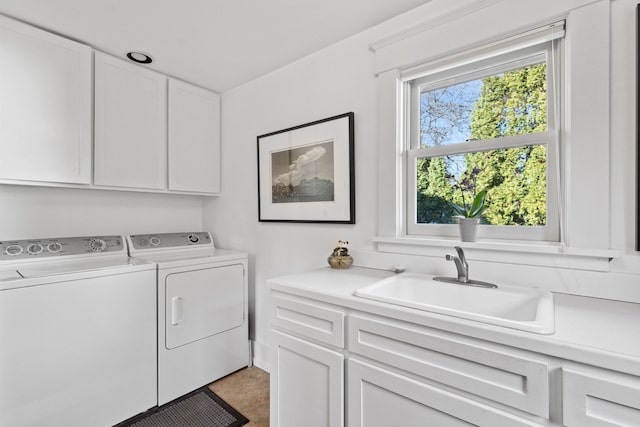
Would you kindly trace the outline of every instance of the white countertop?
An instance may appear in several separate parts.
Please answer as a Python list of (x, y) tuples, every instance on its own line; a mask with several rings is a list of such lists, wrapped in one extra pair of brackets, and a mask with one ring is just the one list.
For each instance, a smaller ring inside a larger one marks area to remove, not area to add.
[(268, 281), (269, 287), (273, 290), (313, 299), (363, 312), (392, 318), (463, 335), (520, 348), (557, 357), (629, 373), (640, 376), (640, 304), (628, 303), (555, 293), (555, 333), (548, 335), (536, 334), (425, 311), (365, 299), (352, 295), (355, 290), (392, 275), (389, 271), (355, 267), (345, 270), (335, 270), (328, 267), (303, 273), (279, 277)]

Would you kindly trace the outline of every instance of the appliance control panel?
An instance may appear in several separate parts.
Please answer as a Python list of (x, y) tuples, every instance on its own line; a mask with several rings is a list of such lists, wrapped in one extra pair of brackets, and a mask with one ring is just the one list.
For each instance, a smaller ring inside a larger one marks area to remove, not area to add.
[(17, 260), (66, 256), (75, 255), (82, 255), (98, 253), (111, 253), (122, 252), (125, 248), (125, 244), (122, 236), (89, 236), (85, 237), (57, 238), (52, 238), (21, 240), (0, 241), (0, 261)]
[(187, 232), (185, 233), (171, 233), (155, 234), (133, 235), (129, 236), (130, 242), (134, 250), (149, 250), (191, 247), (214, 247), (210, 232)]

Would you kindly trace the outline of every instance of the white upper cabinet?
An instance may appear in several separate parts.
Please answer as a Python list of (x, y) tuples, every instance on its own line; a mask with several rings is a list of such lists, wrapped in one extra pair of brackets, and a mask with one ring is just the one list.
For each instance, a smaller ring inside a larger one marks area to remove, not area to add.
[(169, 190), (210, 193), (220, 193), (220, 96), (216, 93), (173, 79), (169, 79), (168, 126), (169, 137), (168, 182)]
[(0, 16), (0, 179), (13, 180), (41, 181), (70, 184), (91, 184), (91, 51), (89, 47)]
[(96, 51), (95, 56), (95, 137), (94, 184), (100, 186), (119, 187), (213, 194), (220, 192), (220, 98), (217, 94)]
[(94, 185), (148, 189), (166, 189), (167, 161), (166, 115), (167, 83), (166, 76), (95, 51), (95, 138)]
[(211, 195), (220, 193), (220, 95), (106, 54), (94, 51), (89, 47), (8, 18), (0, 16), (0, 182), (15, 184), (60, 186)]

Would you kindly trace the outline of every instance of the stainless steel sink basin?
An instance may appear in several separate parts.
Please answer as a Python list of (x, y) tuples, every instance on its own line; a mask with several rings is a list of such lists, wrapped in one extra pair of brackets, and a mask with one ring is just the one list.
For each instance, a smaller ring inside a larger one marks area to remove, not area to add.
[(411, 273), (403, 273), (382, 280), (353, 292), (356, 296), (369, 299), (431, 312), (443, 314), (524, 331), (542, 334), (550, 334), (554, 332), (554, 311), (553, 296), (550, 292), (538, 289), (500, 285), (496, 288), (487, 288), (435, 281), (431, 275)]

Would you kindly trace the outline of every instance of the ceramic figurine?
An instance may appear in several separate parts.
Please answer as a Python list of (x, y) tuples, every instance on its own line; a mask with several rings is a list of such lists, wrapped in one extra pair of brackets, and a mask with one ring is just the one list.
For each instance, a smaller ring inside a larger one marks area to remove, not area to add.
[(350, 267), (353, 262), (353, 258), (349, 255), (347, 245), (348, 245), (348, 241), (339, 240), (337, 247), (335, 247), (332, 253), (328, 258), (328, 262), (331, 268), (338, 269), (345, 269)]

